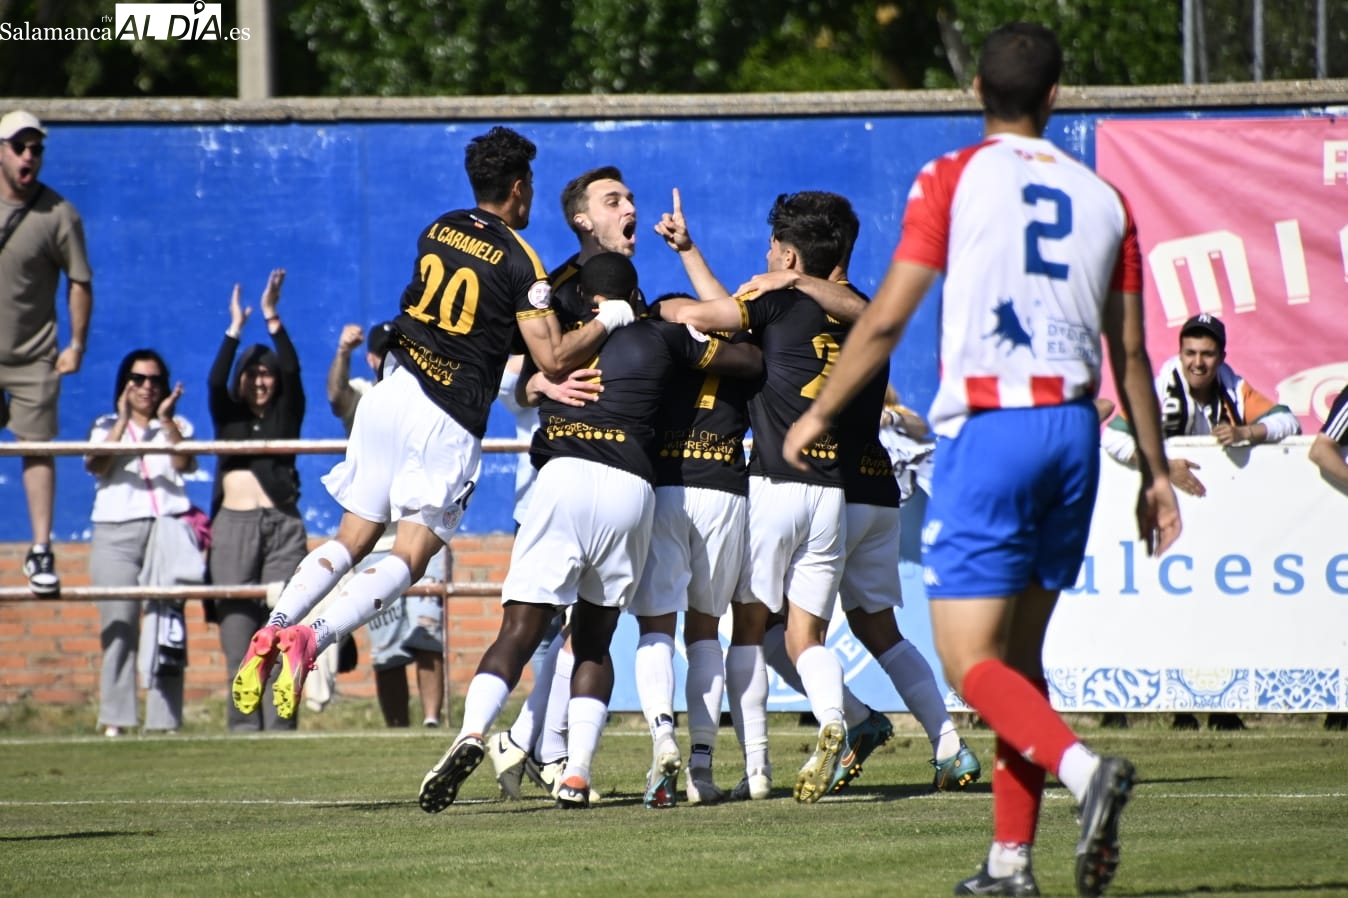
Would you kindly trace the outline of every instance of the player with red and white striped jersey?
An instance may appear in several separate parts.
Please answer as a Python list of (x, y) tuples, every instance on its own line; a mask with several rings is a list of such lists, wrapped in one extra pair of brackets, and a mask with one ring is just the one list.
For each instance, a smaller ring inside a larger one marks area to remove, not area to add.
[(1113, 189), (1041, 137), (1057, 96), (1063, 54), (1053, 33), (1038, 24), (1014, 23), (992, 32), (982, 48), (975, 88), (985, 111), (985, 141), (924, 167), (909, 198), (901, 243), (870, 307), (855, 324), (826, 384), (782, 444), (785, 460), (804, 469), (804, 454), (885, 362), (917, 307), (942, 272), (946, 274), (942, 302), (941, 383), (930, 417), (938, 435), (932, 493), (923, 534), (924, 564), (936, 646), (949, 681), (997, 735), (992, 847), (983, 868), (955, 888), (955, 894), (1038, 895), (1030, 863), (1046, 772), (1051, 770), (1081, 804), (1082, 833), (1076, 848), (1076, 883), (1080, 895), (1098, 896), (1112, 880), (1119, 860), (1118, 821), (1136, 775), (1129, 761), (1091, 753), (1052, 708), (1042, 666), (1044, 635), (1059, 593), (1076, 580), (1085, 549), (1098, 480), (1099, 428), (1095, 404), (1103, 334), (1123, 407), (1136, 429), (1142, 475), (1137, 507), (1139, 530), (1150, 554), (1165, 551), (1182, 529), (1164, 451), (1143, 328), (1137, 240), (1123, 201)]

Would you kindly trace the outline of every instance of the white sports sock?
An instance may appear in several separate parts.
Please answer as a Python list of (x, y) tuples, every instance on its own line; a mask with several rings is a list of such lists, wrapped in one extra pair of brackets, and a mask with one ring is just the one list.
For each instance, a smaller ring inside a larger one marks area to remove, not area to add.
[[(719, 639), (708, 639), (695, 642), (686, 646), (688, 665), (686, 680), (686, 697), (690, 743), (693, 748), (690, 758), (690, 766), (709, 766), (719, 729), (720, 716), (725, 687), (725, 660)], [(697, 746), (706, 746), (707, 752), (697, 752)]]
[(590, 769), (608, 713), (607, 704), (594, 697), (576, 697), (570, 699), (568, 714), (570, 723), (567, 741), (567, 755), (568, 759), (565, 776), (581, 775), (588, 784), (591, 780)]
[(672, 636), (662, 633), (647, 633), (640, 636), (635, 654), (634, 668), (637, 691), (641, 706), (654, 740), (658, 742), (665, 736), (672, 736), (673, 720), (674, 672), (673, 668), (674, 642)]
[(283, 627), (299, 623), (334, 587), (352, 566), (353, 562), (345, 546), (335, 540), (329, 540), (310, 552), (299, 564), (289, 580), (285, 585), (268, 619), (268, 623)]
[(567, 756), (567, 737), (572, 674), (574, 669), (574, 656), (563, 648), (557, 655), (542, 732), (539, 738), (536, 759), (545, 764), (554, 762)]
[(890, 679), (905, 705), (923, 727), (933, 746), (935, 759), (944, 760), (958, 751), (958, 736), (953, 737), (953, 747), (944, 743), (952, 740), (942, 738), (945, 733), (954, 734), (954, 728), (945, 706), (944, 699), (936, 682), (934, 672), (919, 650), (905, 638), (891, 647), (876, 659)]
[(471, 681), (465, 699), (462, 727), (459, 735), (475, 734), (485, 736), (504, 706), (510, 692), (510, 687), (495, 674), (476, 674)]
[(785, 625), (776, 625), (769, 628), (764, 634), (763, 651), (765, 664), (788, 686), (803, 696), (805, 695), (805, 690), (797, 671), (790, 659), (785, 642)]
[(1083, 801), (1089, 784), (1099, 765), (1099, 757), (1079, 741), (1069, 746), (1062, 758), (1056, 776), (1072, 794), (1079, 804)]
[(320, 623), (326, 624), (329, 631), (323, 635), (332, 641), (327, 643), (320, 639), (317, 646), (319, 652), (370, 621), (393, 601), (403, 601), (402, 597), (411, 583), (410, 570), (403, 560), (393, 555), (388, 555), (373, 565), (362, 569), (343, 584), (323, 612), (322, 619), (313, 625), (317, 634)]
[(726, 669), (725, 682), (737, 737), (744, 751), (746, 771), (768, 766), (768, 741), (766, 704), (768, 692), (768, 684), (762, 647), (754, 645), (730, 645), (725, 660)]
[(512, 741), (527, 752), (531, 752), (538, 738), (547, 709), (558, 658), (565, 640), (555, 639), (546, 654), (537, 674), (534, 684), (509, 732)]
[(860, 724), (869, 718), (873, 709), (864, 703), (843, 683), (843, 720), (848, 729)]
[(1030, 863), (1030, 845), (1025, 843), (1015, 843), (993, 842), (989, 853), (987, 867), (989, 875), (996, 878), (1003, 878), (1013, 875), (1017, 872), (1028, 867)]
[(815, 717), (821, 726), (830, 722), (843, 720), (843, 670), (838, 660), (826, 647), (817, 645), (806, 648), (797, 659), (796, 666)]

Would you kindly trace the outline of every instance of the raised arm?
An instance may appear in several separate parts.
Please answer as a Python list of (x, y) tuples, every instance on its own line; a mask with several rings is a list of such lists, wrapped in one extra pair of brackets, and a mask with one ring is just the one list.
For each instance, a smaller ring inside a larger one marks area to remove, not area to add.
[(333, 359), (329, 367), (326, 386), (326, 391), (331, 410), (335, 417), (346, 419), (354, 409), (359, 396), (350, 383), (350, 361), (353, 351), (364, 342), (364, 335), (361, 327), (356, 324), (346, 324), (342, 330)]
[(672, 188), (672, 211), (665, 213), (653, 228), (678, 255), (696, 295), (703, 300), (721, 299), (730, 296), (729, 292), (714, 274), (689, 234), (678, 188)]

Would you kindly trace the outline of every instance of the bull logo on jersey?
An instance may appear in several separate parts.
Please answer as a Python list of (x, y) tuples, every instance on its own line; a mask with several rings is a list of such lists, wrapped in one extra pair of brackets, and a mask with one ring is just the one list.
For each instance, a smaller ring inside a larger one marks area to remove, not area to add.
[(1032, 335), (1023, 327), (1014, 307), (1012, 299), (999, 300), (993, 310), (997, 320), (992, 332), (983, 336), (987, 338), (995, 338), (998, 346), (1004, 342), (1008, 344), (1007, 355), (1013, 353), (1017, 347), (1023, 346), (1035, 355), (1032, 343)]

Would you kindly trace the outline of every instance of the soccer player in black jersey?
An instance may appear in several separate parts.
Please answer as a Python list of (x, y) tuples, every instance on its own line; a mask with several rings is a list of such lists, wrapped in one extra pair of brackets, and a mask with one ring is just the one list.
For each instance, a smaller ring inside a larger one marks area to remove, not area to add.
[[(371, 619), (423, 575), (427, 563), (451, 537), (460, 521), (480, 465), (480, 443), (511, 344), (520, 336), (542, 371), (561, 376), (594, 353), (608, 332), (632, 320), (623, 309), (564, 335), (554, 313), (542, 263), (517, 231), (528, 226), (534, 192), (531, 179), (535, 144), (509, 128), (497, 127), (469, 142), (464, 161), (476, 207), (444, 213), (420, 232), (410, 283), (404, 291), (384, 376), (357, 411), (345, 458), (323, 480), (344, 511), (336, 536), (309, 554), (296, 568), (267, 623), (254, 637), (234, 682), (235, 701), (257, 701), (268, 671), (279, 658), (283, 668), (273, 691), (279, 714), (288, 718), (297, 706), (305, 677), (318, 652)], [(391, 554), (344, 583), (322, 617), (309, 626), (297, 624), (374, 545), (391, 519), (398, 523)]]
[[(524, 774), (545, 790), (553, 792), (565, 767), (567, 709), (574, 658), (561, 631), (565, 613), (560, 611), (546, 632), (534, 657), (535, 683), (510, 728), (489, 736), (487, 746), (501, 791), (506, 797), (518, 799)], [(586, 261), (603, 252), (616, 252), (629, 257), (635, 253), (637, 212), (633, 192), (627, 187), (618, 168), (610, 165), (589, 169), (565, 184), (560, 199), (563, 217), (578, 239), (579, 251), (548, 274), (552, 295), (551, 302), (564, 331), (591, 321), (597, 313), (592, 303), (580, 297), (579, 272)], [(514, 399), (521, 405), (532, 370), (520, 372)], [(584, 369), (573, 372), (573, 384), (578, 390), (598, 372)], [(594, 396), (572, 395), (572, 404), (592, 400)]]
[[(462, 781), (481, 762), (481, 736), (495, 720), (557, 607), (571, 606), (575, 666), (569, 710), (568, 762), (557, 796), (560, 807), (583, 807), (589, 804), (590, 766), (605, 719), (613, 681), (609, 643), (622, 608), (629, 602), (645, 563), (654, 498), (655, 415), (672, 373), (685, 367), (749, 377), (761, 368), (761, 354), (749, 344), (734, 345), (647, 317), (611, 335), (590, 367), (602, 371), (604, 391), (599, 401), (576, 407), (546, 398), (540, 403), (540, 424), (530, 453), (540, 469), (528, 516), (516, 537), (509, 574), (502, 588), (504, 611), (499, 637), (484, 654), (466, 695), (462, 729), (453, 749), (426, 777), (419, 800), (424, 811), (438, 812), (453, 802)], [(624, 255), (606, 252), (585, 263), (579, 288), (586, 301), (598, 302), (601, 316), (612, 302), (632, 303), (637, 295), (636, 271)]]
[[(765, 376), (749, 407), (755, 444), (750, 466), (748, 563), (736, 599), (733, 644), (761, 646), (768, 617), (789, 602), (787, 641), (820, 728), (816, 749), (798, 774), (794, 794), (802, 802), (815, 802), (829, 789), (845, 743), (841, 665), (824, 645), (828, 621), (841, 578), (845, 530), (839, 446), (834, 432), (822, 434), (806, 455), (808, 470), (801, 472), (781, 459), (781, 439), (821, 388), (848, 328), (798, 290), (786, 289), (763, 294), (750, 301), (738, 297), (697, 303), (661, 304), (662, 316), (704, 330), (751, 330), (764, 351)], [(772, 230), (767, 258), (769, 270), (800, 269), (815, 277), (827, 277), (841, 261), (846, 238), (835, 220), (793, 194), (780, 196), (767, 218)], [(768, 776), (764, 731), (759, 766), (746, 756), (746, 768), (758, 767)], [(746, 755), (759, 752), (758, 739), (745, 732)]]
[[(900, 493), (887, 452), (878, 440), (877, 424), (883, 413), (890, 366), (886, 363), (842, 413), (835, 428), (844, 457), (843, 476), (846, 505), (846, 537), (844, 571), (839, 595), (852, 632), (882, 667), (907, 707), (923, 727), (933, 748), (934, 786), (937, 790), (965, 788), (981, 776), (981, 764), (956, 731), (931, 667), (919, 650), (902, 636), (895, 619), (895, 609), (903, 604), (898, 574)], [(837, 317), (853, 322), (870, 300), (847, 281), (847, 270), (860, 225), (849, 201), (837, 194), (811, 191), (804, 200), (837, 221), (845, 236), (845, 249), (838, 267), (824, 280), (793, 269), (755, 276), (740, 291), (794, 288), (806, 293)], [(858, 774), (865, 759), (892, 736), (892, 724), (844, 688), (844, 720), (848, 738), (830, 790), (839, 792)], [(771, 645), (782, 638), (780, 622), (764, 635), (768, 663), (775, 660)], [(790, 686), (804, 692), (794, 668), (772, 665)]]
[(646, 807), (673, 807), (677, 797), (677, 777), (683, 763), (674, 734), (674, 637), (678, 613), (683, 613), (687, 665), (686, 692), (691, 753), (685, 790), (689, 803), (715, 803), (726, 797), (712, 779), (712, 760), (724, 692), (725, 664), (718, 629), (736, 587), (747, 538), (747, 465), (742, 442), (748, 427), (748, 399), (756, 384), (743, 379), (686, 370), (673, 376), (657, 416), (656, 499), (648, 561), (628, 611), (637, 617), (639, 634), (635, 658), (635, 684), (652, 735), (653, 758), (644, 799)]

